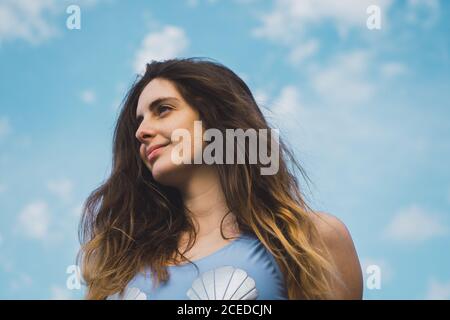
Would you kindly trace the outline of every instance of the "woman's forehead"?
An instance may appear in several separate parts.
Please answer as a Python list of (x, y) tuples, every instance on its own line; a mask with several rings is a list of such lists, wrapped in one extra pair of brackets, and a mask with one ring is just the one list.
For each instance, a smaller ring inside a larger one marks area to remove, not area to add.
[(182, 101), (182, 99), (177, 90), (175, 86), (168, 80), (156, 78), (149, 82), (144, 88), (142, 92), (139, 97), (138, 102), (136, 113), (138, 114), (142, 113), (144, 109), (159, 99), (166, 98), (170, 98), (175, 100)]

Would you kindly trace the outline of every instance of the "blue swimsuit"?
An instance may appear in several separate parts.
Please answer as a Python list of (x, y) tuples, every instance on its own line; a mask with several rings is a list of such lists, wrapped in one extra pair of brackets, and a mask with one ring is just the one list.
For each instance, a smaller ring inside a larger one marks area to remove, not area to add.
[(288, 299), (283, 276), (273, 256), (255, 236), (250, 234), (242, 234), (223, 247), (205, 257), (193, 261), (199, 270), (190, 262), (179, 265), (168, 266), (169, 280), (165, 283), (161, 283), (154, 289), (150, 271), (139, 273), (129, 282), (124, 291), (123, 295), (115, 294), (107, 298), (110, 299), (173, 300), (182, 300), (186, 299), (199, 300), (271, 300)]

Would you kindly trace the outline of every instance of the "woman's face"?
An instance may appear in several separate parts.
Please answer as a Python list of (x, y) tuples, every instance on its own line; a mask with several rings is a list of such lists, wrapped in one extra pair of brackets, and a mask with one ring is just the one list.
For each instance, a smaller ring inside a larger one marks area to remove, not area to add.
[[(166, 185), (176, 186), (184, 178), (189, 165), (185, 164), (176, 164), (172, 159), (171, 154), (174, 146), (182, 141), (175, 142), (171, 139), (173, 131), (177, 129), (185, 129), (189, 131), (192, 142), (194, 135), (194, 120), (200, 120), (198, 111), (185, 102), (171, 81), (160, 78), (155, 78), (146, 85), (139, 98), (136, 112), (136, 116), (139, 126), (136, 132), (136, 138), (141, 142), (140, 151), (140, 157), (152, 173), (154, 179), (159, 182)], [(194, 157), (194, 150), (191, 150), (192, 158)]]

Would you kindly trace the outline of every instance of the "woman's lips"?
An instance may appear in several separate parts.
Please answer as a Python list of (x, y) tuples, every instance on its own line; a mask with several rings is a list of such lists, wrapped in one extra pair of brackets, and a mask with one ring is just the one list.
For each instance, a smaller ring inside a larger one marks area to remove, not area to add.
[(155, 158), (157, 156), (162, 152), (164, 147), (168, 145), (161, 145), (151, 151), (147, 156), (147, 160), (150, 162), (152, 162)]

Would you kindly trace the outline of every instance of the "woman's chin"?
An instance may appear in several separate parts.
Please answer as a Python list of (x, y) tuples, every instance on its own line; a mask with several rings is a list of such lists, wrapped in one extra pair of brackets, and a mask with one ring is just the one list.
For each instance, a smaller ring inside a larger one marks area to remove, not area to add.
[(157, 159), (153, 164), (151, 168), (151, 172), (154, 179), (156, 181), (164, 185), (167, 185), (172, 186), (175, 184), (176, 176), (177, 166), (172, 163), (168, 163), (164, 161), (160, 161), (164, 159)]

